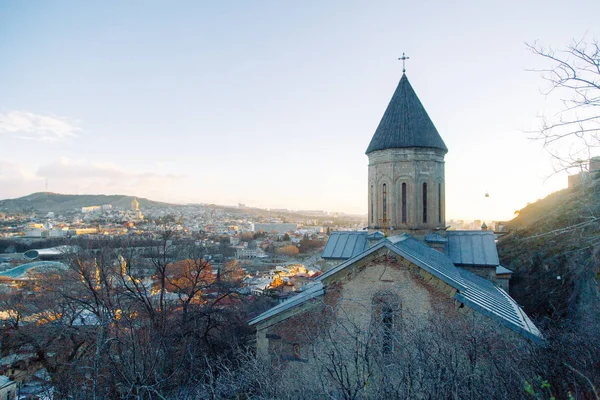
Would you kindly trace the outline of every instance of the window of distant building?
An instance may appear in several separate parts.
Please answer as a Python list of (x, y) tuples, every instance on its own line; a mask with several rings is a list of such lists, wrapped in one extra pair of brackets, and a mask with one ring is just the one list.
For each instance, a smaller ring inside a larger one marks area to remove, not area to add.
[(407, 192), (407, 188), (406, 183), (402, 183), (401, 196), (401, 208), (402, 206), (401, 213), (402, 223), (406, 223), (407, 221), (407, 206), (406, 202)]
[(423, 219), (423, 223), (427, 223), (427, 183), (423, 183), (422, 190), (422, 197), (423, 213), (422, 211)]

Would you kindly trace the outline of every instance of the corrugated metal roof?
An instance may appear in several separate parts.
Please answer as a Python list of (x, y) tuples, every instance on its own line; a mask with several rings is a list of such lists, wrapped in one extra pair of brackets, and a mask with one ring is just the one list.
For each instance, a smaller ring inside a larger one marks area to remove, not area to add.
[(367, 238), (370, 240), (379, 240), (385, 237), (385, 235), (380, 231), (375, 231), (375, 232), (368, 234)]
[(342, 260), (351, 258), (361, 253), (368, 248), (367, 236), (369, 232), (365, 231), (336, 231), (331, 233), (323, 251), (321, 257), (325, 259), (338, 259)]
[(390, 236), (386, 238), (392, 243), (395, 244), (413, 237), (406, 233), (402, 233), (402, 234)]
[(509, 295), (500, 288), (489, 281), (465, 270), (459, 267), (458, 269), (466, 286), (466, 290), (459, 291), (455, 296), (457, 300), (475, 310), (489, 317), (498, 321), (510, 329), (527, 337), (539, 343), (544, 341), (543, 337), (541, 333), (529, 318)]
[(455, 288), (460, 289), (465, 288), (461, 276), (456, 267), (449, 258), (440, 252), (433, 249), (408, 235), (408, 238), (395, 244), (395, 247), (401, 250), (401, 255), (417, 265), (421, 267)]
[(331, 276), (369, 255), (384, 247), (424, 269), (448, 284), (457, 289), (455, 299), (476, 311), (498, 321), (510, 329), (538, 343), (544, 343), (543, 336), (533, 323), (508, 294), (491, 282), (454, 265), (450, 258), (420, 242), (406, 233), (381, 240), (374, 246), (344, 261), (315, 279), (316, 284), (308, 288), (300, 294), (276, 306), (250, 321), (249, 325), (253, 325), (314, 298), (324, 294), (323, 280)]
[(322, 280), (334, 274), (366, 256), (384, 247), (386, 247), (402, 257), (407, 259), (453, 287), (460, 289), (465, 288), (460, 275), (457, 269), (451, 261), (441, 253), (419, 242), (407, 234), (404, 234), (390, 238), (392, 240), (384, 239), (380, 240), (377, 244), (365, 251), (333, 268), (316, 278), (318, 280)]
[(425, 236), (425, 241), (429, 243), (447, 243), (448, 241), (447, 239), (436, 233), (431, 233)]
[(448, 242), (446, 246), (446, 253), (455, 265), (481, 265), (498, 266), (499, 262), (494, 233), (490, 231), (447, 231), (447, 236)]
[(394, 148), (435, 148), (448, 152), (447, 148), (438, 132), (404, 73), (398, 85), (367, 149), (366, 154), (379, 150)]
[(390, 246), (392, 246), (386, 239), (382, 239), (376, 244), (370, 248), (359, 254), (351, 258), (332, 268), (316, 278), (316, 280), (321, 281), (326, 278), (334, 274), (350, 265), (359, 260), (378, 250), (383, 247), (386, 243)]
[(255, 324), (301, 304), (309, 300), (324, 294), (323, 284), (319, 281), (317, 281), (300, 293), (279, 304), (247, 322), (250, 326)]

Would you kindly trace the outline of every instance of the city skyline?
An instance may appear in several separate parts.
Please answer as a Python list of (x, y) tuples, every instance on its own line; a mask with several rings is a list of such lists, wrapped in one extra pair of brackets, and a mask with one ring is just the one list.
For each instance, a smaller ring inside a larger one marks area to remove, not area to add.
[(140, 6), (132, 3), (0, 2), (0, 53), (7, 62), (0, 64), (0, 141), (0, 198), (14, 198), (41, 191), (80, 194), (126, 194), (175, 203), (245, 204), (251, 207), (338, 211), (354, 214), (367, 214), (367, 147), (402, 73), (402, 53), (410, 57), (406, 64), (407, 76), (449, 149), (446, 159), (446, 207), (448, 219), (506, 220), (528, 203), (567, 186), (566, 173), (553, 175), (551, 161), (539, 143), (528, 139), (541, 123), (537, 116), (556, 113), (561, 99), (543, 96), (540, 91), (547, 86), (538, 73), (525, 70), (547, 67), (547, 63), (529, 52), (524, 42), (562, 48), (575, 39), (600, 37), (594, 22), (600, 4), (580, 2), (568, 11), (578, 18), (566, 19), (563, 5), (557, 2), (505, 3), (483, 7), (474, 1), (451, 5), (380, 3), (375, 7), (356, 2), (308, 2), (300, 4), (180, 2), (175, 6), (153, 1)]

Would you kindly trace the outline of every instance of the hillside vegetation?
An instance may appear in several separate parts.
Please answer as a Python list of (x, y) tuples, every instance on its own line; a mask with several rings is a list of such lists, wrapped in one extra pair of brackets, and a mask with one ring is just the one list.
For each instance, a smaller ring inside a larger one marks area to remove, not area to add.
[(548, 317), (555, 321), (582, 317), (582, 313), (589, 314), (590, 308), (598, 305), (598, 267), (600, 263), (600, 180), (595, 180), (589, 185), (559, 191), (522, 209), (517, 217), (508, 224), (512, 232), (500, 240), (498, 246), (502, 263), (515, 272), (511, 285), (511, 293), (525, 307), (527, 312), (539, 317)]
[[(90, 206), (97, 206), (109, 204), (118, 209), (128, 209), (134, 197), (122, 195), (79, 195), (61, 194), (46, 192), (38, 192), (20, 198), (12, 199), (0, 200), (0, 211), (13, 213), (18, 212), (26, 212), (35, 211), (41, 213), (53, 212), (58, 213), (62, 213), (70, 211), (80, 211), (81, 207)], [(164, 206), (168, 206), (171, 204), (152, 201), (144, 198), (137, 198), (141, 208)]]
[(501, 263), (515, 272), (510, 285), (511, 295), (519, 302), (542, 330), (547, 340), (547, 348), (536, 356), (543, 379), (547, 379), (554, 391), (564, 398), (570, 392), (577, 398), (596, 398), (600, 384), (600, 297), (599, 289), (600, 245), (600, 178), (587, 185), (559, 191), (522, 209), (517, 217), (510, 223), (511, 233), (500, 239), (498, 245)]

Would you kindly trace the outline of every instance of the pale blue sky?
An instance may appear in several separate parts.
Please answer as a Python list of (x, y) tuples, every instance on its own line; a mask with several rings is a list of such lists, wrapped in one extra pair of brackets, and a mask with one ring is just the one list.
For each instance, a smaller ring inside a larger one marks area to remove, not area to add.
[(524, 71), (544, 65), (523, 44), (538, 39), (545, 44), (561, 48), (576, 37), (600, 38), (597, 17), (600, 13), (599, 1), (560, 2), (482, 1), (433, 2), (381, 1), (126, 1), (0, 1), (0, 198), (15, 197), (46, 189), (63, 193), (121, 193), (174, 202), (206, 202), (295, 209), (319, 209), (365, 213), (367, 200), (367, 147), (401, 75), (401, 52), (408, 54), (407, 75), (449, 149), (446, 161), (448, 218), (509, 219), (515, 210), (566, 185), (566, 175), (545, 179), (551, 172), (550, 161), (539, 144), (530, 142), (523, 131), (537, 127), (536, 115), (554, 109), (555, 103), (538, 93), (545, 84), (536, 73)]

